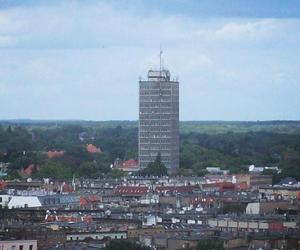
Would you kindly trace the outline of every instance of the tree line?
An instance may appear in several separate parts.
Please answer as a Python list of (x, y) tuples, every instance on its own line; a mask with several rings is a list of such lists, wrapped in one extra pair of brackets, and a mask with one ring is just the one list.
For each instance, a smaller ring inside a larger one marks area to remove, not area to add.
[[(134, 126), (99, 127), (95, 126), (83, 126), (71, 124), (56, 126), (6, 126), (0, 126), (0, 162), (9, 162), (9, 177), (16, 177), (19, 170), (32, 164), (34, 165), (34, 177), (70, 178), (74, 175), (85, 177), (98, 177), (104, 175), (119, 176), (123, 173), (111, 170), (110, 166), (116, 158), (124, 160), (138, 157), (138, 129)], [(275, 131), (257, 131), (216, 133), (212, 134), (201, 132), (180, 133), (180, 174), (187, 175), (204, 175), (206, 167), (220, 167), (235, 173), (247, 171), (247, 166), (251, 164), (267, 166), (277, 166), (283, 170), (279, 177), (292, 176), (300, 180), (300, 133), (279, 133)], [(152, 174), (151, 169), (157, 173), (164, 173), (164, 168), (159, 168), (160, 162), (153, 162), (151, 168), (147, 169), (145, 174)], [(65, 152), (61, 157), (49, 159), (45, 153), (51, 150), (61, 150)], [(86, 144), (92, 144), (101, 149), (101, 154), (92, 154), (86, 151)]]

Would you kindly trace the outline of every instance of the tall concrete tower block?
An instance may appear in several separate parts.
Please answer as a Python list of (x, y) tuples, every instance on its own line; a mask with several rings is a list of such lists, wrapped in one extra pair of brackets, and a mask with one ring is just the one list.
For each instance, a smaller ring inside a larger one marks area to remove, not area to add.
[(169, 173), (173, 173), (177, 171), (179, 167), (179, 82), (176, 80), (171, 80), (170, 71), (163, 69), (158, 70), (149, 70), (148, 73), (147, 80), (140, 80), (139, 83), (139, 164), (141, 169), (147, 167), (148, 163), (154, 161), (159, 153), (160, 153), (162, 161), (168, 169)]

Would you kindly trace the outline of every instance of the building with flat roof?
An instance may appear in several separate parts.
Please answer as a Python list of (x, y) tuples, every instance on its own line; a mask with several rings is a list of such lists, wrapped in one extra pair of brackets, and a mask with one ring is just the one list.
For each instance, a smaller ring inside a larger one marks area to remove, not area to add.
[(147, 167), (148, 163), (153, 162), (159, 153), (161, 155), (161, 159), (170, 173), (176, 172), (179, 167), (179, 82), (176, 80), (171, 80), (170, 71), (163, 69), (161, 70), (149, 70), (148, 73), (147, 80), (140, 80), (139, 83), (139, 165), (141, 169)]
[(37, 241), (35, 240), (3, 240), (5, 241), (0, 241), (0, 249), (5, 250), (37, 250)]

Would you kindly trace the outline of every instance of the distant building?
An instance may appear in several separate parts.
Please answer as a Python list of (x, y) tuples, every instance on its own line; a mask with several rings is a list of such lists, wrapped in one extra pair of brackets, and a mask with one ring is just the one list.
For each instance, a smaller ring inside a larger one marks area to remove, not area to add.
[(298, 183), (296, 179), (291, 177), (287, 177), (283, 179), (278, 183), (278, 185), (289, 186), (297, 185)]
[(288, 210), (296, 210), (298, 209), (297, 205), (290, 204), (292, 203), (288, 201), (267, 201), (269, 202), (264, 201), (262, 202), (252, 202), (247, 204), (246, 210), (246, 214), (268, 214), (275, 213), (277, 209)]
[(273, 177), (272, 175), (252, 174), (254, 175), (250, 175), (250, 186), (252, 190), (258, 190), (260, 186), (272, 185), (272, 181)]
[(116, 159), (113, 166), (112, 167), (113, 169), (120, 170), (127, 172), (132, 172), (139, 171), (139, 167), (138, 162), (134, 159), (130, 159), (123, 162), (118, 158), (119, 159)]
[(0, 209), (3, 208), (7, 207), (8, 205), (9, 199), (10, 201), (11, 196), (3, 194), (4, 195), (0, 195)]
[(171, 80), (170, 72), (167, 70), (161, 69), (163, 70), (148, 70), (148, 80), (139, 80), (139, 164), (141, 168), (145, 168), (151, 162), (155, 160), (158, 154), (161, 154), (162, 161), (170, 172), (176, 172), (179, 167), (179, 82), (176, 80)]
[(8, 203), (8, 207), (9, 209), (18, 208), (28, 208), (37, 207), (41, 207), (42, 205), (38, 197), (36, 196), (12, 196), (12, 197)]
[(249, 173), (261, 173), (265, 171), (266, 170), (268, 170), (273, 171), (277, 173), (281, 173), (281, 169), (279, 169), (279, 168), (275, 166), (271, 167), (265, 166), (260, 166), (250, 165), (248, 168)]
[(263, 167), (258, 167), (254, 165), (250, 165), (248, 168), (248, 171), (253, 173), (256, 172), (263, 172), (265, 168)]
[(235, 189), (235, 184), (234, 184), (230, 182), (217, 182), (213, 183), (206, 183), (201, 185), (202, 190), (206, 192), (213, 192), (218, 191), (222, 192), (227, 191), (234, 191)]
[(95, 145), (91, 144), (87, 144), (86, 147), (87, 152), (90, 153), (101, 153), (102, 152), (101, 149), (96, 147)]
[(35, 240), (6, 240), (4, 241), (0, 241), (0, 249), (3, 250), (37, 250), (37, 241)]
[(268, 200), (300, 200), (300, 186), (294, 185), (296, 186), (285, 186), (275, 185), (273, 186), (261, 186), (259, 189), (259, 193), (261, 197), (261, 198), (265, 198)]
[(229, 172), (229, 170), (222, 170), (218, 167), (207, 167), (206, 170), (209, 174), (228, 174)]
[(199, 185), (188, 185), (184, 186), (156, 186), (155, 188), (155, 192), (159, 194), (174, 193), (182, 194), (185, 193), (191, 193), (195, 190), (199, 189)]
[(111, 231), (107, 232), (80, 232), (68, 233), (66, 237), (67, 239), (67, 241), (83, 241), (89, 238), (95, 240), (102, 240), (106, 238), (109, 238), (113, 240), (123, 240), (127, 239), (127, 231)]
[(56, 194), (54, 195), (50, 195), (38, 196), (39, 200), (44, 208), (49, 207), (50, 207), (65, 208), (63, 207), (75, 208), (80, 206), (80, 196), (73, 194)]
[(115, 191), (115, 195), (117, 195), (129, 197), (140, 197), (146, 195), (149, 191), (149, 187), (143, 186), (117, 186)]
[(207, 166), (206, 171), (211, 174), (217, 173), (220, 173), (221, 171), (222, 170), (218, 167), (208, 167)]
[(9, 163), (0, 162), (0, 178), (7, 176), (7, 173), (6, 172), (9, 165)]
[(58, 151), (54, 150), (55, 151), (49, 151), (47, 152), (47, 156), (50, 160), (51, 159), (63, 156), (65, 152), (62, 150)]
[(272, 185), (272, 175), (264, 175), (259, 173), (261, 172), (253, 172), (255, 173), (247, 174), (237, 174), (233, 176), (234, 182), (238, 185), (245, 187), (247, 187), (253, 189), (257, 189), (261, 186)]
[(296, 222), (283, 221), (278, 217), (276, 221), (272, 220), (267, 220), (262, 216), (256, 218), (248, 217), (239, 218), (241, 217), (227, 218), (212, 218), (208, 219), (208, 225), (213, 228), (217, 228), (220, 230), (234, 232), (232, 231), (264, 232), (279, 231), (279, 232), (296, 230), (297, 228)]

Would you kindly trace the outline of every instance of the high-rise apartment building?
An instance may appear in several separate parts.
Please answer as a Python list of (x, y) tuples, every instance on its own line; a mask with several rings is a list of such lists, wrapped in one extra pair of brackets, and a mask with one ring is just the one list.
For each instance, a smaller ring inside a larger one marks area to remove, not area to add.
[(148, 73), (147, 80), (140, 80), (139, 83), (139, 164), (141, 168), (145, 168), (148, 164), (150, 162), (154, 161), (159, 153), (160, 153), (162, 161), (168, 169), (170, 173), (176, 172), (179, 166), (179, 82), (176, 80), (171, 80), (170, 71), (163, 69), (161, 70), (149, 70)]

